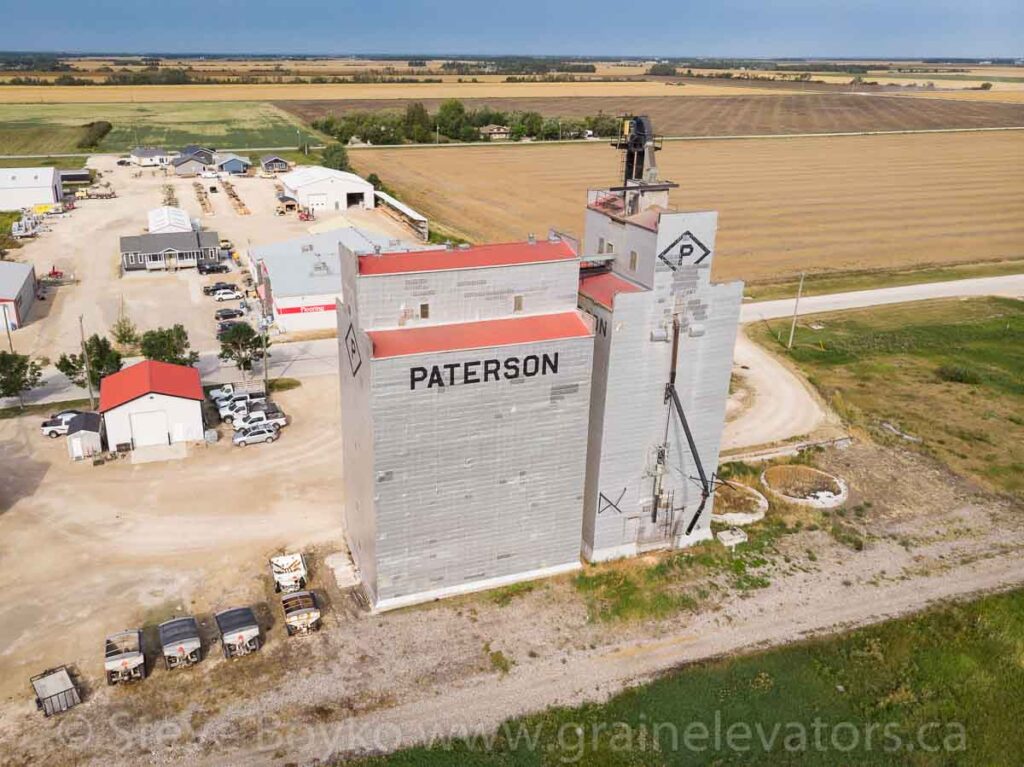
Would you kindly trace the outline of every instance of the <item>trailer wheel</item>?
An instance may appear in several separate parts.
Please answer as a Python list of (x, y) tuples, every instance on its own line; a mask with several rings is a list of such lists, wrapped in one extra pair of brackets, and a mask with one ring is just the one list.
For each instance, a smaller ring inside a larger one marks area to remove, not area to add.
[(295, 634), (295, 630), (293, 626), (289, 624), (286, 624), (286, 628), (287, 634), (288, 636), (292, 636)]
[(114, 686), (117, 682), (117, 672), (109, 671), (106, 673), (107, 681), (107, 686)]
[(223, 643), (223, 651), (225, 659), (230, 659), (232, 656), (231, 652), (227, 643)]
[(172, 666), (171, 665), (169, 658), (166, 654), (163, 657), (163, 661), (165, 668), (165, 670), (170, 670)]
[(201, 647), (192, 653), (188, 657), (188, 663), (196, 663), (200, 662), (201, 658)]
[(299, 588), (300, 590), (304, 590), (305, 589), (307, 584), (306, 581), (305, 577), (300, 577), (298, 584), (299, 584)]

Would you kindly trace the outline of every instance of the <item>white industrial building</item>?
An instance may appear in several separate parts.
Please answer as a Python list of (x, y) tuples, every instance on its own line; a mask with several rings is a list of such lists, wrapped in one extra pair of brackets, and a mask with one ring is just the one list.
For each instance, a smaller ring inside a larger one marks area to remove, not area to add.
[(336, 301), (342, 296), (340, 246), (358, 254), (371, 253), (378, 249), (384, 251), (419, 249), (417, 245), (353, 227), (343, 227), (312, 235), (250, 249), (249, 259), (258, 294), (266, 316), (270, 317), (282, 332), (289, 332), (334, 329), (338, 323), (335, 314)]
[(26, 323), (35, 299), (37, 282), (34, 268), (31, 264), (0, 260), (0, 330), (5, 327), (13, 331)]
[(284, 196), (292, 198), (302, 207), (314, 211), (342, 211), (353, 207), (371, 209), (375, 206), (374, 188), (370, 183), (353, 173), (331, 169), (320, 166), (303, 166), (278, 177), (283, 187)]
[(202, 413), (203, 392), (197, 368), (154, 361), (144, 361), (106, 377), (101, 380), (99, 412), (103, 415), (108, 444), (112, 450), (171, 445), (175, 443), (202, 441), (204, 437), (204, 426)]
[(151, 234), (160, 234), (184, 232), (188, 233), (197, 229), (188, 215), (182, 208), (163, 206), (149, 211), (147, 231)]
[(0, 168), (0, 211), (16, 211), (33, 207), (37, 205), (51, 205), (61, 202), (63, 197), (60, 175), (56, 168), (49, 167), (36, 167), (32, 168)]
[(349, 545), (371, 604), (382, 610), (579, 568), (593, 334), (592, 322), (576, 308), (579, 258), (568, 242), (557, 240), (358, 256), (345, 248), (341, 255), (343, 302), (338, 304), (343, 456), (346, 489), (344, 516)]

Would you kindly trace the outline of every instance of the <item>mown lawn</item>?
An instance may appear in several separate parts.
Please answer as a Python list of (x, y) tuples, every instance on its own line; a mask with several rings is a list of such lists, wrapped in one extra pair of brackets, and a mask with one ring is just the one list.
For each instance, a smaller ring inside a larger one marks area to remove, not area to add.
[(358, 767), (517, 766), (576, 764), (592, 767), (649, 767), (705, 765), (795, 765), (884, 767), (888, 765), (979, 767), (1019, 766), (1024, 741), (1024, 590), (950, 606), (843, 635), (750, 655), (690, 666), (654, 682), (618, 695), (606, 704), (557, 709), (505, 723), (495, 732), (354, 762)]
[[(915, 447), (935, 455), (960, 474), (976, 478), (992, 488), (1024, 497), (1024, 301), (999, 298), (921, 302), (803, 318), (797, 330), (791, 358), (847, 421), (868, 430), (877, 439)], [(788, 336), (788, 322), (777, 321), (752, 328), (755, 339), (784, 354), (782, 343)], [(905, 433), (911, 440), (892, 432), (889, 425)]]
[(83, 125), (95, 120), (107, 120), (115, 126), (96, 151), (107, 152), (125, 151), (137, 145), (156, 145), (174, 149), (189, 143), (197, 143), (225, 149), (251, 147), (296, 146), (301, 142), (319, 143), (320, 139), (310, 131), (298, 125), (297, 120), (271, 104), (262, 102), (194, 102), (25, 104), (0, 104), (0, 154), (82, 152), (75, 144), (84, 132)]

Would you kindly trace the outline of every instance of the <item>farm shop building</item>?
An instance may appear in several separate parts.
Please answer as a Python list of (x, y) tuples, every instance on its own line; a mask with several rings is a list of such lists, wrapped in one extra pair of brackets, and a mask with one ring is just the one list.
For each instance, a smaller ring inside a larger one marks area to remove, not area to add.
[(57, 170), (51, 167), (35, 167), (31, 168), (0, 168), (0, 211), (13, 211), (32, 208), (37, 205), (52, 205), (61, 201), (63, 195), (60, 176)]
[(342, 296), (340, 246), (344, 247), (357, 254), (371, 252), (378, 248), (393, 251), (416, 249), (420, 246), (351, 227), (345, 227), (322, 233), (249, 249), (249, 260), (258, 295), (267, 314), (282, 332), (334, 329), (338, 323), (335, 314), (336, 301)]
[(590, 381), (594, 339), (591, 321), (576, 309), (579, 259), (567, 242), (551, 241), (358, 256), (346, 248), (341, 255), (343, 302), (338, 304), (346, 535), (370, 601), (379, 611), (579, 568)]

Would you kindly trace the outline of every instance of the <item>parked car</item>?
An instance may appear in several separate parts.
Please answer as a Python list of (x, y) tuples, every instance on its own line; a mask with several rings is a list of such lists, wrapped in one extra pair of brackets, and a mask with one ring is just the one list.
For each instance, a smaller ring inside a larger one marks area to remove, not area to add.
[(220, 249), (225, 250), (233, 250), (233, 244), (231, 240), (225, 238), (221, 238), (219, 242)]
[(205, 286), (201, 289), (204, 295), (211, 295), (220, 290), (237, 290), (237, 284), (222, 282), (218, 281), (210, 285)]
[(266, 402), (266, 392), (257, 389), (249, 390), (240, 389), (230, 384), (226, 384), (222, 390), (214, 390), (211, 393), (214, 403), (219, 407), (230, 402), (246, 402), (247, 404), (259, 402), (261, 403)]
[(247, 414), (254, 404), (258, 403), (265, 402), (266, 398), (264, 394), (260, 393), (254, 394), (243, 393), (232, 396), (230, 399), (219, 400), (214, 403), (218, 409), (218, 413), (222, 421), (226, 423), (232, 423), (237, 418)]
[(198, 265), (197, 269), (200, 275), (227, 273), (231, 270), (228, 264), (221, 262), (212, 263), (206, 262)]
[(243, 298), (243, 294), (235, 288), (235, 290), (227, 289), (222, 289), (213, 293), (213, 298), (218, 302), (233, 300), (238, 300)]
[(42, 435), (53, 439), (67, 434), (70, 422), (75, 416), (79, 414), (78, 411), (61, 411), (63, 412), (43, 422), (40, 429)]
[(82, 411), (73, 409), (66, 410), (62, 410), (49, 416), (50, 419), (67, 418), (71, 418), (82, 413)]
[(278, 431), (269, 426), (256, 426), (237, 432), (232, 439), (233, 445), (242, 447), (263, 442), (270, 443), (274, 442), (278, 436)]
[(244, 316), (244, 311), (239, 308), (225, 308), (215, 311), (215, 320), (220, 321), (229, 320)]
[(207, 170), (200, 174), (201, 178), (212, 179), (217, 179), (220, 175), (215, 171), (211, 170)]
[(131, 164), (129, 160), (124, 158), (121, 158), (116, 161), (116, 165), (124, 167), (124, 166), (128, 166)]
[(226, 333), (233, 327), (239, 325), (246, 325), (246, 322), (237, 320), (226, 320), (218, 323), (217, 339), (221, 340)]

